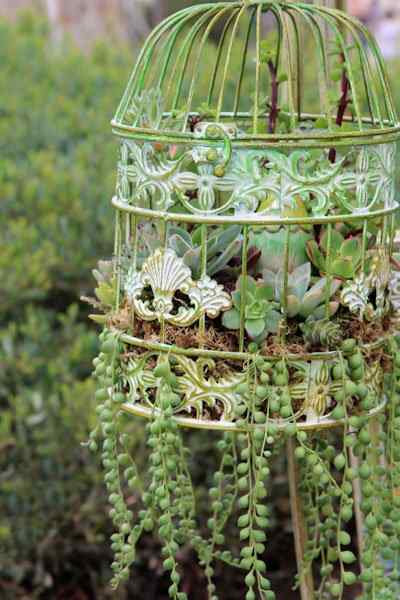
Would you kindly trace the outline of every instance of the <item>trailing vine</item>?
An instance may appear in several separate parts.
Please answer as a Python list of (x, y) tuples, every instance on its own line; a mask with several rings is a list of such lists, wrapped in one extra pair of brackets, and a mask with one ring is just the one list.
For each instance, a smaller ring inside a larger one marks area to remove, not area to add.
[[(99, 424), (90, 435), (88, 445), (93, 452), (100, 447), (110, 505), (110, 516), (116, 529), (110, 540), (114, 552), (112, 587), (116, 587), (127, 579), (136, 557), (136, 546), (143, 533), (157, 530), (162, 546), (163, 567), (170, 575), (169, 597), (175, 600), (185, 600), (187, 595), (181, 588), (182, 575), (178, 557), (183, 547), (192, 546), (197, 553), (206, 581), (208, 600), (219, 600), (214, 580), (216, 560), (220, 560), (243, 571), (247, 600), (275, 600), (268, 574), (268, 567), (264, 559), (270, 516), (267, 500), (272, 455), (280, 451), (286, 439), (295, 439), (294, 455), (300, 472), (299, 492), (303, 503), (307, 539), (297, 586), (308, 574), (315, 574), (317, 566), (320, 576), (315, 591), (316, 599), (336, 598), (345, 600), (347, 587), (359, 581), (363, 586), (363, 600), (389, 600), (400, 590), (400, 452), (398, 448), (400, 415), (400, 356), (395, 338), (389, 338), (387, 349), (388, 372), (385, 385), (389, 399), (387, 412), (368, 416), (380, 403), (376, 393), (366, 380), (366, 359), (354, 340), (345, 340), (331, 369), (333, 380), (332, 417), (342, 422), (341, 436), (302, 430), (299, 426), (294, 389), (291, 383), (291, 364), (287, 359), (271, 362), (259, 354), (258, 347), (253, 343), (241, 383), (237, 387), (236, 424), (240, 433), (226, 432), (216, 445), (221, 457), (209, 492), (211, 513), (208, 523), (210, 535), (206, 536), (197, 523), (196, 497), (190, 474), (188, 451), (183, 442), (175, 416), (176, 409), (180, 406), (179, 382), (175, 373), (173, 356), (161, 355), (153, 372), (157, 383), (151, 420), (146, 427), (149, 464), (146, 481), (142, 480), (129, 449), (129, 436), (123, 431), (122, 410), (126, 397), (121, 369), (123, 346), (118, 333), (106, 329), (101, 335), (101, 351), (94, 364), (99, 387), (96, 393)], [(360, 553), (361, 573), (357, 573), (356, 559), (348, 526), (354, 515), (353, 484), (360, 483), (362, 499), (359, 507), (365, 524), (363, 547)], [(226, 546), (225, 531), (232, 517), (237, 519), (238, 536), (241, 542), (240, 556), (235, 556)], [(125, 499), (128, 488), (142, 497), (143, 508), (134, 516)], [(387, 566), (394, 565), (388, 578)], [(284, 426), (277, 427), (277, 417)]]

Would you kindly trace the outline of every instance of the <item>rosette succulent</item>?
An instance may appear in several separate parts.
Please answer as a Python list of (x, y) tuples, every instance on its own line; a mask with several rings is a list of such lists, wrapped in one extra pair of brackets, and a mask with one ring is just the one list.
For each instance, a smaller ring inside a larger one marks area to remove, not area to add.
[[(281, 315), (278, 310), (279, 306), (274, 300), (274, 296), (272, 287), (261, 282), (258, 282), (249, 276), (239, 278), (236, 291), (232, 293), (233, 304), (233, 308), (223, 314), (222, 321), (223, 325), (229, 329), (239, 329), (241, 320), (241, 308), (242, 300), (244, 303), (244, 325), (246, 332), (251, 339), (258, 342), (262, 341), (270, 333), (277, 333), (281, 319)], [(245, 295), (243, 299), (242, 292), (245, 288)]]
[[(232, 258), (240, 253), (242, 243), (240, 235), (241, 231), (241, 226), (237, 225), (232, 225), (228, 227), (219, 227), (207, 236), (207, 248), (206, 271), (207, 275), (212, 276), (221, 271), (226, 267)], [(169, 232), (170, 236), (168, 240), (169, 247), (174, 250), (178, 257), (182, 258), (187, 266), (191, 269), (193, 277), (197, 280), (201, 275), (202, 252), (201, 227), (197, 227), (190, 234), (186, 229), (178, 227), (170, 227)]]
[(343, 338), (342, 328), (339, 323), (336, 323), (327, 318), (325, 318), (318, 320), (309, 317), (305, 323), (300, 326), (304, 336), (305, 341), (312, 346), (322, 346), (328, 348), (334, 348), (339, 345)]
[(328, 270), (332, 276), (342, 280), (353, 279), (356, 275), (360, 267), (362, 256), (362, 246), (358, 237), (351, 237), (345, 238), (338, 230), (331, 230), (330, 256), (328, 258), (328, 232), (326, 231), (322, 234), (318, 244), (316, 240), (309, 240), (306, 245), (306, 249), (308, 257), (321, 274), (327, 274)]
[[(286, 242), (286, 230), (282, 228), (276, 231), (263, 230), (258, 232), (256, 230), (250, 237), (249, 242), (249, 246), (257, 248), (261, 253), (256, 266), (257, 273), (262, 273), (265, 268), (275, 273), (284, 268), (284, 261)], [(291, 272), (297, 267), (308, 262), (307, 249), (307, 243), (312, 240), (312, 234), (299, 230), (291, 232), (289, 243), (288, 262), (288, 271)]]
[[(334, 279), (329, 283), (325, 277), (319, 279), (310, 287), (312, 280), (310, 262), (306, 262), (288, 273), (287, 298), (287, 308), (289, 317), (294, 317), (298, 316), (306, 319), (312, 316), (313, 320), (325, 318), (326, 314), (326, 309), (325, 305), (327, 293), (331, 299), (339, 288), (341, 284), (340, 280)], [(274, 299), (281, 304), (283, 303), (284, 279), (284, 270), (282, 269), (275, 273), (268, 269), (263, 269), (263, 281), (274, 290)], [(328, 311), (328, 315), (331, 316), (338, 310), (339, 302), (333, 300), (329, 302)]]
[[(111, 312), (115, 305), (117, 296), (117, 280), (115, 276), (115, 269), (113, 261), (108, 261), (102, 260), (98, 262), (97, 269), (93, 269), (92, 272), (98, 286), (95, 289), (95, 298), (83, 296), (81, 300), (86, 302), (107, 315)], [(92, 319), (102, 323), (107, 319), (102, 315), (91, 315)]]

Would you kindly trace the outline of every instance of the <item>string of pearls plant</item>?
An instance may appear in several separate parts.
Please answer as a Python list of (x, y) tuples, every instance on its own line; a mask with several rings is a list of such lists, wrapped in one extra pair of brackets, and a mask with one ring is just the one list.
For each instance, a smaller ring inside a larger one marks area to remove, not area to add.
[[(112, 567), (114, 588), (128, 578), (130, 568), (135, 560), (137, 543), (144, 532), (157, 531), (161, 541), (164, 568), (171, 573), (170, 598), (182, 600), (187, 596), (178, 590), (181, 577), (177, 556), (181, 547), (192, 544), (204, 569), (209, 600), (217, 600), (218, 596), (213, 580), (215, 559), (242, 570), (247, 589), (246, 600), (275, 598), (267, 573), (268, 568), (263, 559), (269, 523), (267, 500), (271, 456), (281, 448), (288, 437), (296, 441), (295, 455), (301, 474), (300, 492), (303, 499), (308, 535), (299, 580), (316, 563), (320, 564), (320, 580), (316, 598), (346, 598), (345, 589), (358, 581), (363, 583), (365, 600), (388, 600), (394, 598), (400, 586), (399, 560), (400, 500), (400, 451), (397, 443), (400, 418), (400, 354), (394, 337), (388, 340), (387, 353), (393, 364), (393, 373), (388, 375), (388, 403), (377, 419), (347, 414), (348, 399), (358, 396), (364, 409), (368, 411), (376, 404), (373, 395), (359, 378), (359, 353), (354, 339), (342, 343), (341, 364), (337, 374), (345, 383), (336, 396), (335, 416), (344, 420), (341, 444), (337, 437), (299, 430), (294, 413), (280, 430), (264, 409), (265, 401), (274, 391), (273, 381), (286, 382), (288, 375), (284, 360), (272, 367), (257, 351), (249, 359), (245, 369), (245, 379), (238, 390), (242, 400), (237, 409), (237, 424), (241, 433), (225, 433), (217, 443), (221, 464), (214, 474), (214, 486), (209, 489), (211, 514), (208, 521), (209, 537), (200, 534), (195, 495), (189, 469), (189, 450), (184, 444), (173, 410), (180, 398), (174, 391), (177, 381), (166, 356), (154, 370), (158, 381), (154, 411), (147, 426), (148, 466), (145, 485), (128, 450), (129, 442), (121, 424), (125, 396), (119, 385), (120, 357), (124, 346), (117, 332), (106, 330), (101, 334), (102, 350), (94, 362), (99, 388), (97, 392), (99, 425), (90, 435), (90, 449), (95, 451), (101, 443), (106, 486), (109, 492), (110, 514), (116, 530), (111, 539), (115, 557)], [(359, 575), (354, 568), (357, 558), (350, 548), (352, 540), (347, 528), (353, 516), (353, 484), (354, 479), (360, 479), (363, 499), (360, 506), (366, 525), (364, 545), (360, 558), (362, 567)], [(237, 519), (239, 554), (225, 548), (224, 528), (231, 517)], [(124, 498), (130, 489), (140, 494), (143, 508), (135, 517), (127, 506)], [(350, 451), (360, 460), (357, 469), (351, 466), (349, 456)], [(291, 404), (282, 393), (282, 408)], [(394, 566), (391, 575), (387, 575), (388, 560)]]

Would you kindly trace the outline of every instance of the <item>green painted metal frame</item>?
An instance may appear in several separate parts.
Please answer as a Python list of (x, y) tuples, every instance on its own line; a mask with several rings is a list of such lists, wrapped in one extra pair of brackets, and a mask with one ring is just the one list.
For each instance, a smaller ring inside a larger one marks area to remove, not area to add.
[[(210, 3), (191, 7), (171, 16), (154, 30), (144, 46), (112, 123), (113, 132), (125, 143), (130, 140), (137, 144), (156, 144), (184, 148), (209, 148), (223, 151), (226, 157), (224, 167), (233, 154), (272, 148), (289, 154), (296, 149), (341, 149), (353, 148), (357, 151), (373, 146), (395, 142), (400, 138), (400, 127), (381, 54), (372, 36), (362, 24), (340, 11), (299, 2), (279, 0), (257, 0), (253, 1)], [(319, 225), (327, 229), (325, 315), (329, 318), (329, 304), (333, 280), (331, 260), (332, 230), (339, 223), (359, 224), (361, 234), (361, 271), (365, 272), (368, 247), (368, 223), (380, 220), (382, 245), (393, 251), (396, 204), (363, 213), (326, 214), (301, 218), (279, 217), (255, 214), (209, 214), (176, 212), (142, 207), (117, 195), (112, 201), (116, 214), (115, 257), (120, 257), (124, 240), (132, 247), (132, 264), (136, 269), (138, 246), (137, 231), (141, 223), (154, 223), (158, 225), (162, 247), (167, 248), (168, 228), (170, 224), (198, 225), (201, 229), (201, 277), (206, 276), (206, 262), (209, 227), (236, 223), (242, 226), (242, 258), (246, 257), (250, 232), (253, 228), (278, 227), (285, 229), (283, 296), (282, 309), (284, 325), (288, 318), (288, 263), (292, 238), (298, 227)], [(259, 98), (266, 84), (260, 55), (265, 13), (269, 12), (277, 32), (275, 68), (287, 72), (287, 96), (290, 127), (286, 133), (261, 133), (260, 123), (267, 113), (259, 113)], [(335, 39), (345, 65), (353, 102), (353, 117), (344, 116), (343, 123), (353, 126), (351, 130), (335, 127), (328, 96), (332, 85), (329, 52), (329, 35)], [(240, 308), (241, 319), (238, 352), (213, 351), (203, 347), (183, 349), (165, 343), (164, 326), (162, 322), (160, 343), (152, 343), (124, 333), (121, 338), (126, 344), (161, 352), (176, 352), (189, 357), (240, 360), (248, 359), (245, 344), (244, 314), (245, 306), (243, 301)], [(188, 130), (189, 119), (198, 116), (194, 99), (199, 90), (199, 81), (205, 50), (216, 28), (219, 28), (219, 38), (202, 98), (206, 104), (216, 106), (211, 120), (223, 134), (200, 136)], [(320, 96), (319, 109), (315, 114), (305, 110), (302, 48), (300, 39), (305, 30), (310, 32), (316, 54)], [(162, 118), (157, 128), (141, 126), (138, 120), (127, 118), (133, 99), (156, 88), (164, 101)], [(241, 109), (244, 81), (249, 72), (252, 78), (252, 104), (247, 111)], [(337, 352), (304, 353), (295, 356), (296, 360), (333, 360)], [(299, 122), (314, 122), (322, 117), (326, 119), (326, 131), (314, 129), (305, 131), (296, 130)], [(231, 122), (240, 123), (244, 128), (240, 135), (229, 139), (223, 133), (222, 124)], [(233, 59), (238, 41), (242, 54), (239, 71), (232, 73)], [(226, 110), (224, 106), (228, 85), (234, 86), (232, 110)], [(204, 334), (206, 325), (204, 314), (197, 323), (200, 335)], [(171, 116), (180, 113), (178, 130), (171, 126)], [(121, 287), (121, 272), (116, 268), (118, 295)], [(241, 298), (246, 296), (246, 282), (242, 277)], [(242, 260), (241, 275), (247, 275), (246, 260)], [(354, 54), (362, 77), (357, 81)], [(286, 343), (286, 330), (283, 326), (281, 340)], [(131, 326), (135, 324), (135, 314), (132, 309)], [(276, 361), (279, 357), (269, 356), (267, 360)], [(122, 299), (117, 297), (117, 310)]]

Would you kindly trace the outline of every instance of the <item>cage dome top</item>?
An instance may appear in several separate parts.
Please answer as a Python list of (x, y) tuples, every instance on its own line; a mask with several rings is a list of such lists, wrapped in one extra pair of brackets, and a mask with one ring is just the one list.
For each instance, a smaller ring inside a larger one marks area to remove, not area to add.
[(165, 20), (152, 32), (143, 48), (112, 124), (115, 133), (124, 136), (151, 138), (162, 135), (168, 140), (182, 141), (198, 137), (203, 122), (224, 124), (225, 129), (239, 146), (251, 142), (309, 145), (324, 145), (333, 139), (335, 144), (381, 142), (396, 139), (400, 129), (383, 60), (376, 43), (369, 31), (360, 22), (340, 11), (299, 2), (255, 0), (200, 4), (181, 11)]

